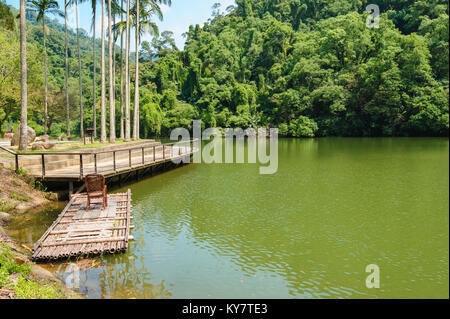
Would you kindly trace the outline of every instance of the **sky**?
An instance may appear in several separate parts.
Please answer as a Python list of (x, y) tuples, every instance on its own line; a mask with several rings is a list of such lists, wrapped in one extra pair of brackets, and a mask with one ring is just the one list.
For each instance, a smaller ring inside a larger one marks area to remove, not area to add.
[[(189, 26), (197, 24), (202, 25), (211, 17), (212, 7), (217, 2), (221, 4), (220, 10), (223, 11), (230, 5), (235, 5), (234, 0), (172, 0), (172, 7), (161, 6), (164, 17), (163, 21), (159, 21), (155, 16), (155, 21), (159, 28), (160, 33), (167, 30), (173, 32), (178, 48), (183, 49), (185, 40), (182, 34), (188, 31)], [(91, 0), (78, 5), (79, 13), (79, 26), (92, 35), (91, 24), (92, 26), (92, 15)], [(100, 37), (101, 25), (101, 1), (98, 1), (97, 8), (96, 37)], [(69, 26), (75, 28), (75, 12), (73, 8), (68, 14)], [(6, 3), (19, 9), (20, 0), (6, 0)], [(62, 11), (64, 8), (64, 0), (57, 0)], [(145, 35), (142, 40), (151, 41), (151, 36)], [(131, 50), (135, 51), (134, 41), (131, 41)], [(107, 26), (107, 12), (106, 15), (105, 26)], [(58, 18), (63, 24), (64, 18)], [(134, 32), (131, 32), (132, 39), (134, 39)], [(126, 0), (124, 0), (124, 5), (126, 5)]]

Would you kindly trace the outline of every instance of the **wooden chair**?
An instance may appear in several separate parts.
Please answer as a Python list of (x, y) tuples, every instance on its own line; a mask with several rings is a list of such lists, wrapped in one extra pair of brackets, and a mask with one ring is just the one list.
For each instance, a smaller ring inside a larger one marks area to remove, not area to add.
[(93, 199), (102, 198), (103, 209), (107, 208), (107, 187), (105, 184), (105, 179), (104, 175), (100, 174), (90, 174), (85, 176), (85, 183), (87, 194), (87, 204), (86, 211), (88, 211), (90, 207), (91, 201)]

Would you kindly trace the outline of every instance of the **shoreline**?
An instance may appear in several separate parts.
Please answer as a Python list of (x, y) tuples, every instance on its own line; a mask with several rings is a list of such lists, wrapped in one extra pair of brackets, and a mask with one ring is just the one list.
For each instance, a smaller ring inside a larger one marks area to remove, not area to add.
[(0, 259), (3, 263), (0, 262), (0, 299), (23, 299), (46, 298), (82, 299), (84, 295), (66, 287), (65, 283), (50, 271), (31, 261), (31, 248), (13, 239), (7, 232), (7, 227), (12, 217), (26, 217), (27, 215), (36, 213), (48, 207), (59, 203), (56, 194), (46, 192), (40, 188), (31, 177), (23, 173), (18, 175), (9, 169), (0, 168), (0, 187), (1, 191), (0, 198)]

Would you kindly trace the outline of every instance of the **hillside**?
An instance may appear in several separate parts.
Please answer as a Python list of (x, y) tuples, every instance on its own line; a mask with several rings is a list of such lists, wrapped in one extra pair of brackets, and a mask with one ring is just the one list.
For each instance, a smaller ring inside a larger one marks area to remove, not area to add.
[[(237, 0), (236, 5), (224, 9), (217, 5), (213, 11), (213, 17), (201, 27), (197, 25), (186, 30), (186, 46), (181, 52), (175, 47), (172, 32), (164, 32), (150, 42), (142, 42), (140, 60), (140, 107), (141, 137), (168, 136), (174, 127), (190, 127), (193, 119), (201, 118), (206, 126), (235, 127), (263, 126), (278, 127), (282, 136), (448, 136), (449, 122), (448, 110), (449, 44), (448, 40), (449, 30), (448, 3), (442, 0), (422, 1), (379, 1), (380, 19), (379, 28), (370, 28), (365, 24), (369, 14), (365, 12), (368, 1), (338, 0), (331, 1), (319, 0)], [(54, 137), (63, 134), (65, 129), (64, 92), (64, 25), (47, 18), (50, 98), (49, 104), (50, 132)], [(29, 71), (29, 92), (30, 124), (38, 133), (42, 132), (43, 77), (42, 48), (42, 29), (32, 15), (28, 15)], [(92, 125), (92, 40), (85, 32), (81, 32), (82, 86), (86, 127)], [(69, 31), (69, 78), (70, 110), (72, 134), (79, 135), (78, 69), (75, 32)], [(0, 127), (6, 127), (5, 113), (10, 109), (8, 121), (17, 126), (19, 117), (19, 74), (15, 72), (8, 81), (0, 102)], [(1, 64), (13, 70), (18, 70), (18, 31), (8, 31), (0, 26)], [(96, 39), (97, 60), (96, 65), (98, 75), (100, 71), (100, 40)], [(100, 97), (100, 76), (97, 75), (97, 97)], [(119, 90), (119, 75), (116, 79), (117, 95)], [(117, 96), (116, 109), (118, 114), (119, 100)], [(119, 53), (116, 49), (117, 68)]]
[(164, 51), (156, 62), (147, 61), (142, 69), (143, 117), (144, 125), (154, 134), (167, 134), (174, 126), (184, 126), (197, 116), (201, 117), (207, 126), (244, 127), (259, 125), (278, 127), (283, 136), (415, 136), (419, 135), (448, 136), (449, 121), (448, 116), (448, 3), (444, 1), (379, 1), (381, 14), (379, 28), (366, 27), (366, 1), (344, 1), (299, 0), (261, 1), (237, 0), (237, 6), (214, 12), (214, 18), (203, 26), (190, 26), (184, 51)]

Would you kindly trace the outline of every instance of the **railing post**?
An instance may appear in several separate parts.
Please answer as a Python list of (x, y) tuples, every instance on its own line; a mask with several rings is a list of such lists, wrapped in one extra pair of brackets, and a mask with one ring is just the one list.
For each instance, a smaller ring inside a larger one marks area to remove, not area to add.
[(129, 150), (129, 166), (131, 169), (132, 165), (132, 161), (131, 154), (132, 152), (130, 148)]
[(153, 147), (153, 161), (154, 163), (156, 159), (155, 156), (155, 151), (156, 149), (154, 145)]
[(80, 180), (84, 179), (83, 178), (83, 161), (82, 154), (80, 154)]
[(165, 159), (165, 146), (163, 143), (163, 159)]
[(116, 171), (116, 151), (113, 151), (113, 169), (115, 173)]
[(44, 180), (45, 176), (45, 161), (44, 154), (41, 154), (42, 171), (42, 177)]
[(98, 154), (94, 153), (94, 161), (95, 171), (96, 175), (98, 171), (97, 168), (97, 155)]
[(19, 167), (18, 154), (15, 154), (15, 172), (18, 173), (19, 169)]

